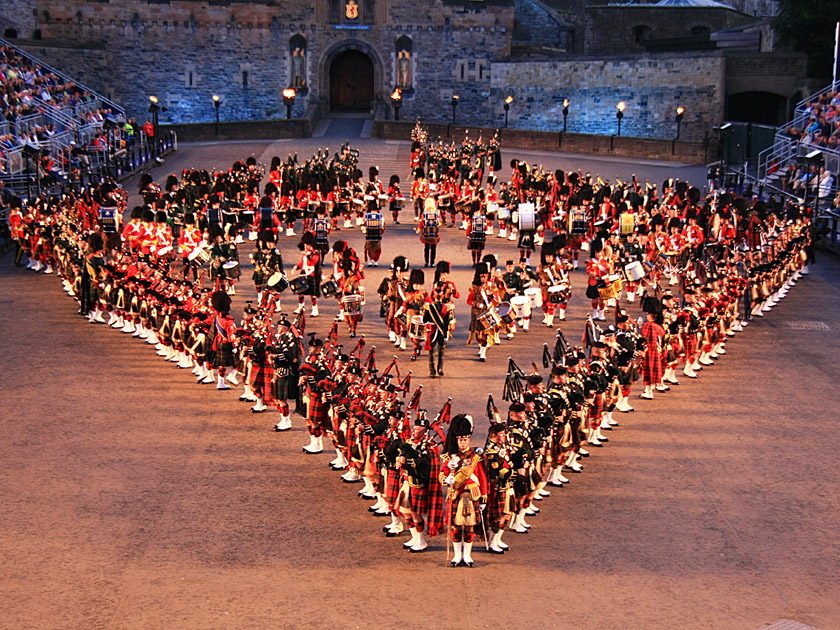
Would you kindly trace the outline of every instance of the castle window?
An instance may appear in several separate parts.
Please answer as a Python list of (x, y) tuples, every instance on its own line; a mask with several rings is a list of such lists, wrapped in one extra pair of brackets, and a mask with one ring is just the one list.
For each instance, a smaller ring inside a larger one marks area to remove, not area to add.
[(332, 24), (336, 24), (340, 23), (340, 18), (341, 14), (340, 9), (340, 0), (329, 0), (329, 22)]

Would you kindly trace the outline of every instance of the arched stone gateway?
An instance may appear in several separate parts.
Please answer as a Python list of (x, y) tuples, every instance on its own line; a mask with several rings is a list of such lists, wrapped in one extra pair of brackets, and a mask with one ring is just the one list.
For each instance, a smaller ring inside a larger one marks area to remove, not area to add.
[(372, 48), (363, 42), (353, 40), (338, 44), (329, 50), (323, 59), (321, 78), (321, 93), (329, 104), (332, 111), (369, 110), (373, 102), (381, 98), (382, 90), (382, 64), (380, 58)]

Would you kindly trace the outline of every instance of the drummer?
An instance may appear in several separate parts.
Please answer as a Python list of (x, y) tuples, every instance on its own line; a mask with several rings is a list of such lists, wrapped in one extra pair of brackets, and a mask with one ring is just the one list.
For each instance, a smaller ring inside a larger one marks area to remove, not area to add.
[(606, 279), (612, 272), (612, 264), (610, 260), (612, 253), (610, 246), (604, 246), (587, 262), (588, 284), (586, 296), (590, 298), (593, 311), (592, 314), (592, 320), (605, 321), (606, 302), (601, 298), (598, 290), (599, 285), (605, 286)]
[(468, 341), (468, 346), (475, 342), (479, 344), (479, 361), (486, 362), (486, 354), (489, 347), (494, 343), (496, 336), (496, 326), (485, 327), (479, 320), (479, 315), (496, 307), (501, 302), (496, 286), (491, 280), (489, 266), (482, 261), (476, 268), (472, 284), (468, 292), (467, 302), (471, 307), (470, 335)]
[[(504, 300), (509, 302), (514, 298), (520, 296), (524, 296), (525, 289), (530, 287), (531, 279), (537, 279), (537, 277), (525, 264), (524, 258), (522, 261), (522, 268), (516, 267), (514, 259), (506, 260), (505, 271), (502, 275), (502, 280), (506, 288)], [(517, 324), (523, 331), (528, 331), (530, 323), (530, 303), (524, 315), (517, 320)]]
[(399, 214), (402, 208), (402, 194), (400, 188), (400, 179), (398, 175), (394, 174), (390, 178), (387, 194), (391, 213), (394, 224), (399, 226)]
[[(625, 267), (636, 262), (641, 263), (643, 254), (643, 251), (638, 241), (638, 237), (635, 231), (626, 234), (626, 240), (622, 245), (621, 258)], [(625, 273), (626, 287), (626, 297), (628, 303), (634, 303), (639, 284), (639, 279), (634, 279), (629, 275)]]
[(477, 198), (471, 201), (469, 205), (469, 213), (466, 227), (468, 243), (467, 247), (471, 251), (473, 267), (476, 267), (481, 260), (486, 242), (486, 235), (487, 219), (484, 212), (484, 208), (481, 200)]
[(305, 296), (310, 295), (312, 308), (310, 317), (319, 317), (317, 299), (320, 293), (321, 262), (321, 256), (315, 248), (315, 235), (311, 232), (304, 232), (299, 247), (301, 251), (301, 257), (299, 263), (293, 268), (299, 271), (301, 276), (307, 278), (307, 286), (303, 293), (299, 294), (299, 304), (294, 313), (300, 313), (305, 309)]
[(385, 228), (384, 218), (379, 209), (376, 199), (372, 199), (368, 201), (368, 207), (364, 222), (363, 231), (365, 234), (365, 242), (364, 251), (365, 261), (367, 266), (378, 266), (382, 250), (381, 244)]
[(434, 267), (436, 255), (437, 245), (440, 240), (441, 215), (438, 211), (435, 201), (431, 196), (425, 199), (425, 205), (421, 223), (417, 227), (416, 232), (420, 234), (420, 239), (424, 246), (424, 266), (429, 267)]
[(404, 306), (406, 318), (409, 325), (409, 336), (413, 345), (413, 354), (410, 360), (415, 361), (421, 352), (424, 339), (423, 311), (428, 297), (424, 287), (425, 275), (422, 269), (412, 269), (409, 278), (409, 292)]
[(547, 326), (553, 327), (555, 314), (558, 314), (561, 321), (565, 321), (567, 304), (570, 292), (566, 290), (557, 291), (564, 285), (569, 286), (569, 277), (561, 262), (556, 258), (553, 242), (548, 242), (543, 244), (541, 251), (541, 264), (538, 270), (539, 282), (542, 290), (544, 319), (543, 323)]
[(340, 278), (339, 298), (341, 301), (341, 309), (342, 319), (347, 323), (350, 333), (350, 338), (356, 338), (358, 325), (363, 320), (363, 315), (361, 311), (355, 312), (346, 310), (347, 301), (343, 299), (352, 296), (359, 299), (361, 293), (360, 282), (362, 275), (359, 263), (358, 257), (345, 250), (341, 258), (342, 272)]
[(193, 213), (187, 213), (184, 217), (184, 224), (178, 239), (178, 242), (182, 258), (183, 272), (183, 279), (188, 280), (191, 269), (194, 280), (198, 280), (198, 262), (190, 259), (191, 254), (202, 244), (202, 236), (200, 231), (195, 225), (195, 219)]

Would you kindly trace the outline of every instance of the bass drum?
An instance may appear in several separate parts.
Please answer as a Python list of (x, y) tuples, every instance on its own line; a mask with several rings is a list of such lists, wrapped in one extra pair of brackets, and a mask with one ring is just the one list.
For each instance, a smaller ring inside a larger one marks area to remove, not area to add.
[(516, 319), (523, 319), (529, 317), (531, 313), (531, 301), (529, 297), (524, 295), (520, 296), (518, 295), (510, 298), (510, 305), (515, 314)]
[(519, 227), (520, 231), (534, 231), (536, 228), (536, 215), (534, 205), (531, 203), (524, 203), (519, 204), (518, 211)]

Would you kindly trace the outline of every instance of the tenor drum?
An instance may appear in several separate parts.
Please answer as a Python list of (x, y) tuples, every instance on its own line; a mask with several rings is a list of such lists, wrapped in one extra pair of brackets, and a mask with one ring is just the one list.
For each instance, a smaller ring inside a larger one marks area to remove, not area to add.
[(478, 315), (477, 320), (478, 325), (485, 331), (493, 330), (501, 324), (501, 319), (496, 308), (491, 307)]
[(531, 203), (521, 203), (518, 208), (519, 227), (520, 231), (534, 231), (536, 228), (536, 217), (534, 205)]
[(234, 279), (238, 278), (240, 274), (239, 265), (238, 261), (233, 260), (223, 263), (224, 273), (228, 279)]
[(498, 307), (498, 315), (501, 323), (510, 326), (514, 325), (516, 317), (516, 311), (514, 310), (509, 302), (501, 302)]
[(300, 276), (295, 278), (289, 282), (289, 286), (294, 294), (299, 295), (305, 294), (310, 289), (311, 283), (311, 279), (307, 276)]
[(273, 290), (279, 292), (285, 291), (289, 286), (290, 283), (284, 274), (280, 272), (276, 272), (270, 276), (267, 282), (267, 286)]
[(547, 291), (548, 295), (548, 299), (551, 304), (558, 304), (568, 302), (569, 290), (568, 285), (561, 284), (555, 286), (549, 287)]
[(499, 209), (498, 204), (494, 202), (487, 202), (486, 212), (488, 216), (493, 217), (498, 213)]
[(338, 283), (332, 279), (325, 282), (321, 284), (321, 291), (324, 297), (333, 297), (338, 293), (339, 287)]
[(543, 302), (542, 297), (542, 290), (538, 287), (531, 287), (524, 291), (525, 296), (529, 298), (532, 311), (542, 307)]
[(412, 341), (419, 342), (423, 340), (425, 336), (424, 331), (424, 324), (422, 316), (416, 315), (418, 316), (412, 316), (409, 324), (408, 335)]
[(511, 216), (511, 212), (509, 207), (505, 206), (500, 206), (502, 207), (498, 207), (498, 218), (501, 220), (508, 220)]
[(625, 265), (624, 270), (625, 276), (628, 282), (635, 282), (640, 280), (645, 277), (645, 272), (644, 268), (640, 262), (636, 261)]
[(359, 295), (346, 295), (341, 298), (341, 307), (344, 312), (349, 315), (362, 315), (362, 297)]
[(523, 319), (529, 317), (531, 313), (531, 301), (529, 297), (524, 295), (518, 295), (510, 298), (510, 303), (511, 307), (515, 313), (516, 319)]
[(600, 299), (605, 300), (614, 299), (618, 298), (623, 287), (623, 284), (621, 278), (618, 274), (612, 274), (605, 281), (607, 286), (603, 288), (598, 288), (598, 292)]
[(195, 262), (200, 265), (206, 264), (210, 259), (210, 252), (206, 249), (202, 247), (198, 247), (187, 257), (191, 262)]

